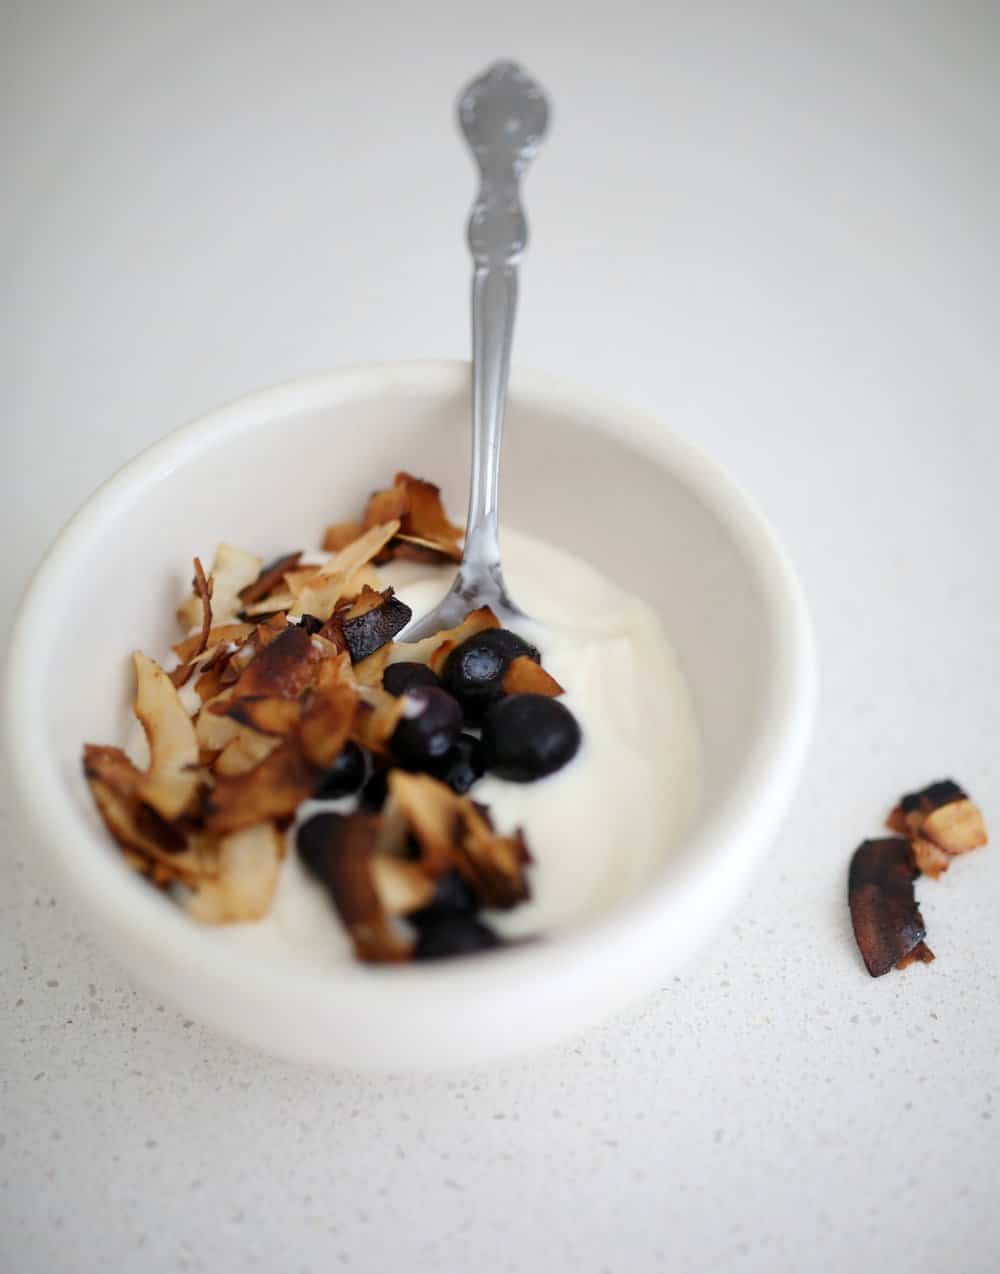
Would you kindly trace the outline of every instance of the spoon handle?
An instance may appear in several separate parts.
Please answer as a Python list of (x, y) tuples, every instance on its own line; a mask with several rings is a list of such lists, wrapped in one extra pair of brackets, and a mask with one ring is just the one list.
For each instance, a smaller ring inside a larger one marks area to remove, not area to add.
[(549, 109), (542, 91), (515, 64), (501, 61), (467, 87), (459, 103), (460, 124), (481, 172), (481, 184), (468, 224), (468, 242), (474, 265), (472, 286), (473, 384), (473, 424), (471, 490), (464, 559), (471, 566), (499, 565), (498, 528), (498, 484), (501, 446), (517, 296), (517, 264), (527, 242), (527, 227), (520, 201), (519, 179), (537, 149), (546, 128)]
[(514, 265), (492, 266), (476, 265), (472, 286), (473, 385), (473, 421), (470, 501), (465, 551), (466, 558), (483, 562), (498, 560), (498, 495), (500, 456), (517, 293), (517, 271)]

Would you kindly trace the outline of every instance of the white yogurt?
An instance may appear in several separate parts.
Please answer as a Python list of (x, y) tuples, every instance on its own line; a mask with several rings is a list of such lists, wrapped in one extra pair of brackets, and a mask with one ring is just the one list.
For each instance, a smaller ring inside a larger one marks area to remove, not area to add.
[[(512, 594), (534, 620), (516, 628), (539, 648), (544, 666), (567, 690), (563, 701), (580, 723), (584, 740), (576, 757), (558, 773), (533, 783), (515, 784), (486, 775), (471, 790), (473, 798), (490, 806), (497, 830), (504, 834), (522, 826), (535, 861), (528, 871), (533, 898), (510, 912), (489, 914), (490, 923), (507, 936), (548, 933), (580, 921), (632, 893), (664, 862), (694, 813), (700, 791), (700, 745), (688, 687), (654, 610), (574, 555), (531, 537), (505, 530), (503, 540), (504, 572)], [(286, 859), (270, 916), (254, 924), (218, 927), (217, 938), (320, 964), (351, 957), (349, 941), (324, 891), (304, 873), (293, 850)], [(418, 616), (432, 609), (451, 581), (450, 569), (394, 562), (380, 572)]]

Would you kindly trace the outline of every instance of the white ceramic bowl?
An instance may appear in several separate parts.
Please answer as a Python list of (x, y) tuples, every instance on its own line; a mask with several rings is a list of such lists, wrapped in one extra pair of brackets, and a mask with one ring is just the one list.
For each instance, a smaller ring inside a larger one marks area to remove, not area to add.
[(81, 775), (81, 743), (121, 741), (129, 712), (129, 650), (163, 651), (175, 639), (173, 609), (191, 558), (225, 539), (267, 555), (314, 541), (323, 525), (402, 467), (440, 481), (451, 509), (464, 509), (468, 458), (468, 367), (459, 363), (414, 363), (349, 369), (253, 394), (177, 431), (131, 462), (96, 492), (63, 531), (35, 576), (11, 642), (5, 699), (8, 764), (27, 836), (45, 851), (90, 927), (136, 976), (193, 1015), (273, 1052), (307, 1060), (386, 1070), (480, 1061), (553, 1042), (593, 1023), (657, 986), (716, 929), (738, 899), (788, 805), (803, 764), (815, 701), (814, 649), (803, 594), (773, 533), (742, 491), (719, 467), (656, 421), (540, 378), (517, 375), (512, 388), (504, 459), (503, 514), (507, 523), (571, 548), (657, 605), (689, 679), (702, 736), (706, 768), (703, 801), (693, 828), (640, 895), (551, 940), (469, 960), (379, 970), (348, 963), (330, 973), (305, 972), (217, 942), (124, 867), (97, 818)]

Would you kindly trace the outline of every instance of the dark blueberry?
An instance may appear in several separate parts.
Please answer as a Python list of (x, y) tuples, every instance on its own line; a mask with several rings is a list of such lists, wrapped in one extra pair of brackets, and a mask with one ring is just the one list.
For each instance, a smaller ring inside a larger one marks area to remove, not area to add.
[(493, 629), (476, 634), (459, 645), (449, 656), (444, 666), (442, 678), (445, 686), (461, 703), (469, 720), (478, 721), (487, 707), (503, 696), (502, 679), (510, 663), (514, 658), (525, 655), (538, 661), (538, 650), (509, 630)]
[(433, 775), (446, 783), (458, 794), (465, 794), (484, 772), (481, 743), (474, 735), (462, 732), (444, 757), (434, 766)]
[(437, 923), (442, 914), (451, 913), (473, 914), (478, 908), (478, 900), (468, 885), (459, 873), (452, 871), (441, 876), (435, 883), (435, 890), (432, 900), (424, 907), (409, 914), (407, 919), (418, 927)]
[(503, 778), (518, 782), (529, 782), (555, 772), (573, 758), (581, 742), (580, 727), (571, 712), (556, 699), (534, 693), (510, 696), (491, 706), (484, 719), (482, 741), (484, 762), (487, 770)]
[(388, 666), (383, 675), (383, 688), (389, 693), (397, 697), (412, 688), (419, 686), (441, 687), (441, 681), (431, 668), (424, 664), (413, 662), (399, 662)]
[(485, 631), (478, 635), (486, 640), (487, 644), (505, 654), (510, 661), (517, 657), (526, 656), (536, 662), (540, 662), (540, 653), (536, 647), (510, 630), (500, 628)]
[(392, 751), (405, 765), (417, 768), (426, 766), (440, 759), (448, 752), (462, 728), (462, 710), (456, 700), (441, 688), (424, 686), (415, 688), (406, 694), (406, 709), (390, 740)]
[(317, 633), (324, 625), (324, 621), (313, 615), (309, 614), (304, 614), (301, 618), (300, 625), (305, 631), (311, 635)]
[(354, 793), (363, 786), (369, 774), (370, 768), (366, 754), (355, 742), (349, 741), (335, 759), (323, 776), (314, 794), (317, 798), (332, 799), (341, 797)]
[(430, 960), (457, 955), (477, 953), (500, 945), (500, 939), (492, 930), (472, 916), (454, 912), (443, 912), (431, 921), (421, 926), (413, 954), (414, 960)]
[(375, 772), (362, 789), (360, 797), (360, 807), (364, 810), (377, 813), (381, 811), (388, 794), (388, 769), (380, 769)]

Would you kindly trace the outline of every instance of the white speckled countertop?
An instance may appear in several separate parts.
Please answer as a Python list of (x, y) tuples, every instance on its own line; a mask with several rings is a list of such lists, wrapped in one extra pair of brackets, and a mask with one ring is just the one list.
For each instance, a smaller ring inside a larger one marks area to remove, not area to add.
[(854, 951), (844, 899), (847, 857), (902, 788), (951, 773), (971, 788), (1000, 837), (997, 545), (1000, 541), (995, 131), (1000, 15), (990, 4), (507, 4), (486, 17), (458, 4), (416, 5), (129, 5), (123, 3), (8, 5), (0, 22), (5, 139), (13, 173), (0, 246), (13, 301), (3, 308), (3, 635), (31, 567), (66, 516), (112, 468), (176, 424), (250, 388), (352, 360), (465, 353), (467, 265), (460, 236), (472, 182), (448, 117), (453, 89), (494, 55), (515, 53), (552, 89), (557, 122), (527, 190), (533, 232), (515, 357), (650, 407), (715, 454), (752, 489), (789, 543), (815, 608), (824, 683), (818, 735), (806, 782), (769, 865), (728, 930), (646, 1004), (563, 1049), (496, 1070), (392, 1082), (297, 1069), (232, 1046), (135, 989), (81, 932), (76, 917), (3, 822), (0, 915), (0, 1268), (21, 1274), (374, 1270), (626, 1274), (667, 1269), (993, 1271), (1000, 1246), (1000, 942), (1000, 854), (991, 847), (918, 888), (937, 963), (871, 982)]

